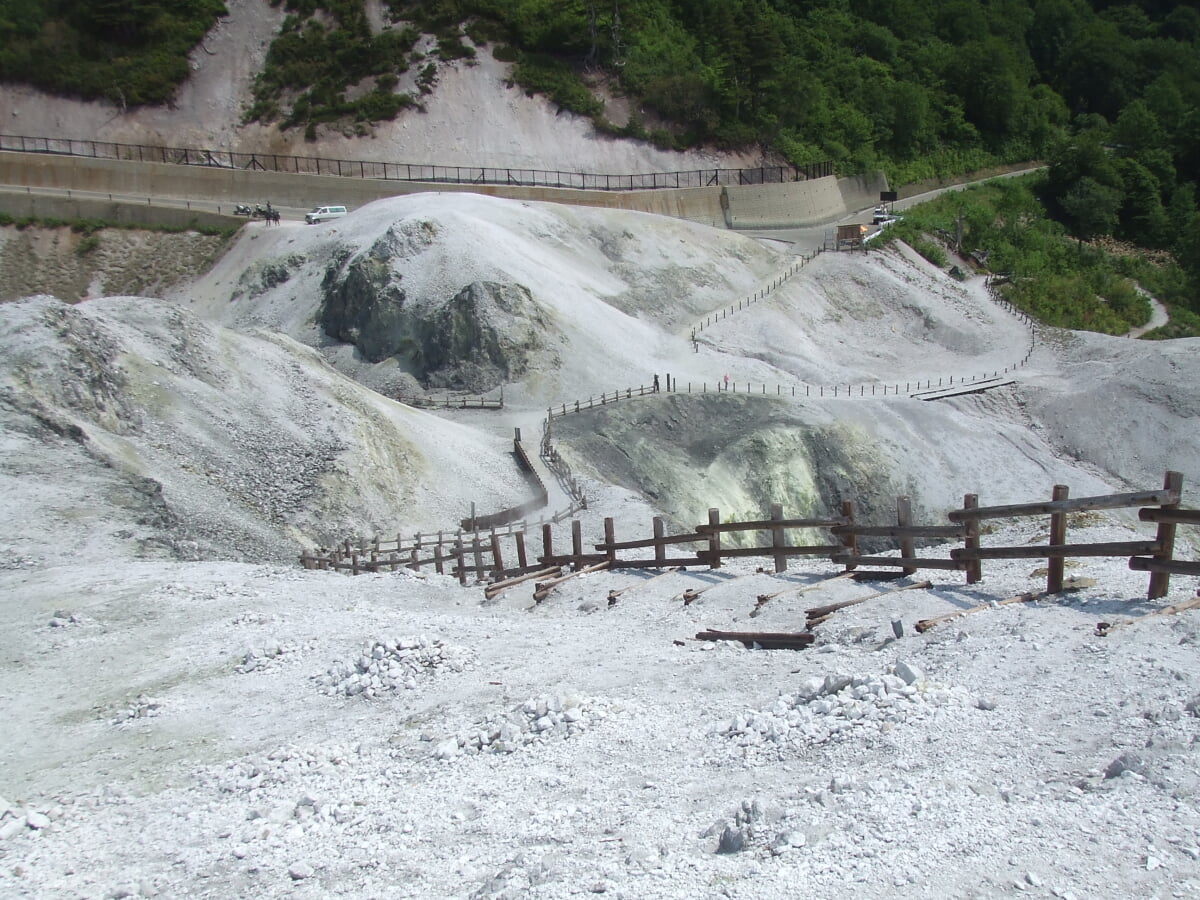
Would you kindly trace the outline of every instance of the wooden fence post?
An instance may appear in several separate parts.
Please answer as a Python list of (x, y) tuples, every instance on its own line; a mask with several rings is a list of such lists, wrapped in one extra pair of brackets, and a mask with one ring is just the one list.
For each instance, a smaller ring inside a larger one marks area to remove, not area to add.
[(443, 544), (439, 539), (439, 542), (435, 545), (434, 550), (435, 572), (440, 575), (444, 574), (443, 551)]
[(582, 558), (583, 553), (581, 523), (578, 519), (572, 520), (572, 543), (573, 567), (574, 571), (579, 571), (584, 565)]
[[(965, 522), (964, 546), (968, 549), (978, 549), (980, 545), (980, 529), (979, 518), (967, 518)], [(966, 573), (967, 584), (975, 584), (982, 580), (982, 569), (981, 560), (975, 559), (968, 562)], [(963, 502), (964, 509), (974, 509), (979, 507), (978, 494), (965, 494)]]
[(662, 541), (665, 532), (663, 519), (657, 516), (653, 518), (652, 526), (653, 530), (655, 560), (661, 569), (665, 562), (665, 545)]
[(544, 523), (542, 531), (543, 557), (542, 562), (544, 566), (548, 566), (552, 565), (553, 549), (552, 528), (549, 523)]
[[(1173, 560), (1173, 551), (1176, 534), (1176, 524), (1163, 522), (1158, 525), (1156, 539), (1159, 549), (1154, 555), (1155, 560), (1168, 561)], [(1169, 587), (1169, 572), (1151, 572), (1148, 591), (1148, 599), (1158, 599), (1167, 595)], [(1174, 491), (1177, 495), (1182, 496), (1183, 474), (1176, 471), (1167, 471), (1164, 480), (1164, 489)], [(1175, 509), (1179, 507), (1179, 502), (1172, 504), (1164, 504), (1161, 509)]]
[[(857, 535), (849, 531), (841, 535), (841, 541), (851, 559), (858, 555), (857, 546)], [(852, 500), (844, 500), (841, 505), (841, 516), (846, 520), (846, 524), (852, 528), (854, 524), (854, 504)], [(850, 561), (846, 565), (846, 572), (852, 571), (857, 568), (857, 563)]]
[(497, 573), (497, 577), (502, 578), (504, 569), (502, 558), (499, 535), (493, 530), (491, 536), (491, 547), (493, 558), (494, 571)]
[(484, 569), (482, 553), (482, 544), (477, 532), (472, 535), (474, 567), (474, 573), (477, 580), (482, 578)]
[[(780, 527), (771, 528), (772, 536), (772, 547), (777, 549), (774, 555), (774, 573), (781, 573), (787, 569), (787, 556), (777, 551), (786, 545), (784, 534), (784, 529)], [(770, 504), (770, 517), (772, 521), (780, 521), (783, 519), (782, 504)]]
[[(912, 523), (911, 501), (908, 496), (899, 496), (897, 500), (897, 525), (903, 528), (910, 527)], [(915, 558), (915, 540), (910, 536), (901, 536), (900, 541), (900, 553), (902, 558)], [(917, 568), (906, 566), (902, 568), (903, 575), (911, 575), (917, 573)]]
[(515, 535), (517, 549), (518, 567), (523, 571), (528, 568), (527, 558), (525, 544), (525, 536), (524, 532), (517, 532)]
[(461, 535), (456, 539), (455, 552), (457, 563), (457, 572), (460, 584), (465, 586), (466, 578), (465, 551)]
[(604, 540), (608, 547), (606, 553), (610, 567), (615, 569), (616, 557), (615, 547), (611, 546), (615, 543), (615, 529), (613, 517), (606, 517), (604, 520)]
[[(1062, 591), (1065, 562), (1065, 557), (1048, 557), (1047, 593), (1054, 594)], [(1049, 544), (1054, 545), (1066, 544), (1066, 537), (1067, 517), (1065, 512), (1052, 512), (1050, 516), (1050, 523)], [(1069, 487), (1065, 485), (1055, 485), (1052, 494), (1052, 501), (1061, 501), (1069, 498)]]
[[(709, 541), (710, 569), (718, 569), (721, 565), (720, 558), (721, 540), (719, 531), (713, 530), (710, 534)], [(708, 515), (709, 524), (715, 526), (720, 524), (719, 508), (709, 508)]]

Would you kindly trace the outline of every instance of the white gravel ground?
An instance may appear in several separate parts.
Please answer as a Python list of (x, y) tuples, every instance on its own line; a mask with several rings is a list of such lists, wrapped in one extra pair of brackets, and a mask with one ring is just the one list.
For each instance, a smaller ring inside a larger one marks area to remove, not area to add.
[[(227, 259), (168, 304), (118, 297), (63, 311), (45, 297), (0, 310), (0, 897), (555, 898), (591, 894), (628, 898), (1200, 897), (1200, 612), (1156, 617), (1096, 636), (1097, 623), (1123, 621), (1195, 597), (1196, 578), (1174, 578), (1168, 598), (1146, 602), (1146, 578), (1118, 560), (1085, 560), (1067, 571), (1095, 585), (1036, 603), (994, 606), (918, 634), (917, 620), (1012, 597), (1045, 584), (1037, 561), (986, 563), (981, 585), (934, 572), (931, 587), (850, 606), (819, 627), (814, 648), (768, 651), (693, 639), (703, 629), (800, 631), (807, 608), (871, 593), (826, 563), (795, 563), (784, 576), (756, 573), (754, 561), (651, 578), (652, 572), (597, 573), (568, 582), (536, 606), (526, 585), (486, 602), (481, 588), (429, 573), (349, 576), (302, 570), (287, 558), (331, 521), (339, 532), (452, 527), (475, 497), (496, 505), (525, 499), (505, 455), (515, 425), (535, 431), (546, 407), (671, 371), (679, 381), (891, 381), (996, 369), (1024, 356), (1026, 329), (989, 306), (975, 282), (962, 286), (903, 254), (821, 258), (774, 296), (689, 344), (694, 319), (750, 292), (789, 262), (787, 254), (733, 235), (627, 213), (569, 210), (453, 195), (374, 204), (328, 229), (250, 227)], [(848, 413), (905, 452), (915, 493), (945, 477), (949, 435), (1002, 487), (973, 484), (990, 504), (1044, 498), (1060, 480), (1082, 493), (1157, 486), (1165, 469), (1184, 471), (1187, 506), (1200, 482), (1195, 430), (1198, 341), (1152, 343), (1045, 332), (1015, 386), (928, 412)], [(433, 292), (480, 276), (523, 282), (557, 321), (560, 363), (507, 388), (505, 414), (432, 415), (386, 402), (340, 375), (308, 347), (323, 255), (341, 241), (363, 250), (392, 225), (429, 220), (445, 226), (427, 261), (406, 263), (406, 283)], [(434, 146), (445, 158), (555, 168), (563, 160), (604, 171), (694, 167), (601, 140), (514, 91), (488, 65), (443, 73), (448, 101), (376, 138), (373, 154), (417, 160)], [(206, 58), (176, 110), (131, 117), (6, 90), (0, 100), (6, 131), (233, 140), (245, 77)], [(652, 502), (589, 480), (588, 538), (612, 515), (620, 537), (648, 534)], [(245, 0), (208, 48), (237, 48), (252, 69), (281, 10)], [(287, 287), (229, 303), (240, 278), (291, 252), (304, 256)], [(1148, 526), (1093, 515), (1072, 523), (1072, 541), (1130, 540)], [(1043, 521), (986, 535), (996, 545), (1047, 540)], [(795, 586), (813, 590), (777, 596), (752, 618), (757, 595)], [(686, 607), (682, 592), (716, 584)]]

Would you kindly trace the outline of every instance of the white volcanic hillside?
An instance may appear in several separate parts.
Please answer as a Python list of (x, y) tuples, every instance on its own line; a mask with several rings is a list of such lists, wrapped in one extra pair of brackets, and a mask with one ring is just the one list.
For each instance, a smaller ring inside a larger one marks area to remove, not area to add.
[(544, 322), (544, 352), (527, 384), (510, 385), (518, 397), (527, 391), (536, 406), (650, 381), (654, 372), (666, 372), (681, 349), (691, 349), (684, 340), (694, 320), (734, 298), (751, 294), (792, 260), (750, 239), (686, 222), (646, 214), (514, 201), (475, 195), (429, 193), (378, 201), (319, 228), (287, 223), (275, 229), (250, 227), (218, 265), (177, 296), (200, 314), (236, 328), (257, 325), (285, 332), (325, 351), (343, 369), (381, 387), (395, 381), (399, 371), (395, 362), (380, 362), (371, 372), (345, 348), (333, 347), (319, 324), (327, 276), (342, 274), (358, 260), (377, 260), (411, 308), (428, 310), (445, 303), (474, 281), (526, 287)]
[(468, 514), (473, 500), (495, 509), (525, 501), (529, 488), (515, 471), (504, 442), (381, 398), (333, 371), (316, 354), (278, 333), (236, 333), (201, 321), (185, 309), (148, 298), (109, 298), (72, 307), (52, 298), (34, 298), (0, 307), (5, 326), (0, 337), (0, 409), (5, 433), (6, 554), (22, 559), (47, 559), (58, 534), (84, 527), (90, 539), (72, 549), (72, 556), (292, 559), (301, 547), (392, 529), (397, 521), (437, 530)]
[[(1046, 897), (1109, 900), (1200, 897), (1200, 610), (1158, 615), (1195, 599), (1196, 578), (1175, 576), (1163, 601), (1146, 601), (1146, 577), (1113, 558), (1069, 560), (1077, 590), (1033, 602), (1001, 603), (1045, 586), (1044, 560), (988, 561), (978, 585), (953, 572), (922, 572), (897, 594), (841, 577), (829, 561), (796, 561), (780, 576), (736, 558), (720, 570), (595, 572), (564, 583), (536, 605), (526, 584), (488, 601), (480, 587), (426, 571), (358, 576), (303, 570), (289, 558), (307, 539), (452, 527), (473, 500), (491, 510), (530, 496), (508, 452), (514, 425), (536, 436), (547, 406), (673, 374), (682, 390), (558, 420), (556, 434), (590, 496), (579, 520), (590, 543), (612, 516), (620, 539), (647, 538), (655, 514), (692, 524), (706, 504), (741, 513), (868, 492), (881, 514), (902, 490), (933, 516), (974, 490), (989, 504), (1048, 498), (1052, 483), (1070, 484), (1073, 496), (1157, 486), (1166, 468), (1185, 473), (1185, 505), (1198, 505), (1200, 340), (1152, 343), (1044, 330), (1013, 386), (952, 400), (746, 397), (745, 385), (898, 384), (1000, 371), (1027, 355), (1028, 329), (989, 302), (977, 278), (959, 284), (902, 249), (862, 256), (823, 254), (771, 296), (688, 341), (692, 322), (745, 296), (795, 261), (787, 246), (630, 213), (564, 209), (454, 194), (375, 203), (326, 228), (249, 226), (213, 270), (167, 298), (115, 297), (70, 306), (42, 296), (0, 306), (0, 898), (377, 898), (745, 900)], [(334, 135), (305, 154), (614, 171), (696, 168), (697, 162), (610, 140), (503, 83), (503, 68), (488, 60), (444, 69), (427, 114), (411, 114), (364, 142)], [(285, 9), (262, 0), (233, 0), (174, 109), (128, 112), (0, 91), (0, 117), (11, 132), (258, 148), (277, 138), (237, 125), (247, 86)], [(378, 294), (377, 317), (343, 324), (360, 339), (427, 320), (462, 339), (454, 351), (503, 350), (488, 366), (434, 368), (437, 378), (503, 376), (505, 410), (419, 412), (366, 389), (420, 390), (411, 359), (369, 362), (319, 327), (330, 290), (349, 306)], [(846, 601), (802, 652), (695, 639), (703, 629), (799, 631), (809, 608)], [(1124, 515), (1071, 516), (1071, 541), (1144, 541), (1155, 529)], [(1045, 518), (985, 534), (996, 547), (1047, 542)], [(739, 394), (687, 396), (729, 375)], [(1194, 558), (1195, 530), (1181, 526), (1178, 556)], [(919, 634), (917, 620), (971, 611)]]

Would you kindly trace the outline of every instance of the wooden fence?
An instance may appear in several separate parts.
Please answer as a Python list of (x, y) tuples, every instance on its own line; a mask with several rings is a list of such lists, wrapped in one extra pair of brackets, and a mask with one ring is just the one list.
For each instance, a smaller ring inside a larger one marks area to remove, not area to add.
[(483, 185), (488, 184), (612, 191), (671, 189), (720, 185), (780, 184), (833, 176), (833, 164), (829, 160), (798, 166), (776, 166), (739, 169), (712, 169), (634, 174), (613, 174), (355, 160), (209, 149), (125, 144), (103, 141), (0, 134), (0, 151), (7, 151), (245, 170), (409, 182)]
[(729, 306), (709, 314), (692, 328), (691, 337), (694, 347), (698, 350), (697, 334), (707, 327), (711, 327), (738, 311), (764, 299), (802, 269), (810, 261), (825, 249), (819, 248), (810, 256), (800, 255), (799, 259), (788, 266), (781, 274), (774, 278), (761, 289)]
[(429, 396), (420, 397), (397, 395), (394, 399), (398, 402), (416, 408), (475, 409), (499, 410), (504, 408), (503, 390), (499, 398), (473, 397), (454, 397), (447, 395), (440, 398)]
[[(1200, 563), (1173, 559), (1177, 525), (1200, 525), (1200, 511), (1181, 509), (1182, 474), (1168, 471), (1162, 489), (1070, 499), (1068, 486), (1055, 485), (1050, 500), (1014, 505), (981, 507), (976, 494), (965, 495), (962, 508), (948, 512), (949, 524), (913, 525), (909, 497), (897, 498), (895, 523), (868, 525), (856, 521), (853, 501), (844, 501), (837, 515), (811, 518), (786, 518), (780, 505), (771, 505), (768, 519), (722, 523), (718, 509), (709, 509), (708, 521), (683, 534), (667, 535), (662, 517), (653, 519), (651, 537), (618, 541), (613, 519), (604, 519), (604, 540), (585, 551), (580, 521), (571, 521), (571, 551), (556, 552), (551, 521), (542, 523), (542, 554), (531, 557), (523, 531), (510, 533), (516, 544), (515, 558), (506, 563), (499, 532), (486, 537), (456, 535), (448, 551), (439, 538), (431, 554), (421, 557), (416, 548), (409, 548), (409, 555), (379, 547), (368, 554), (349, 545), (332, 552), (315, 551), (300, 558), (305, 567), (361, 573), (433, 565), (438, 573), (455, 574), (464, 585), (470, 577), (489, 583), (484, 592), (490, 597), (519, 583), (543, 577), (535, 586), (535, 600), (569, 577), (603, 569), (703, 567), (719, 568), (726, 559), (753, 557), (771, 559), (775, 573), (784, 572), (791, 557), (826, 558), (850, 571), (866, 565), (886, 570), (880, 577), (899, 577), (923, 570), (963, 571), (968, 585), (982, 580), (982, 561), (989, 559), (1048, 559), (1047, 593), (1062, 591), (1064, 562), (1067, 558), (1126, 557), (1132, 569), (1150, 572), (1149, 599), (1166, 596), (1170, 574), (1200, 575)], [(1139, 519), (1158, 525), (1154, 540), (1069, 544), (1066, 540), (1069, 514), (1083, 511), (1140, 507)], [(981, 521), (1048, 515), (1049, 535), (1047, 544), (1000, 547), (983, 547)], [(947, 556), (916, 556), (916, 542), (962, 540), (963, 547), (951, 549)], [(899, 555), (865, 554), (859, 552), (859, 538), (888, 539), (898, 544)], [(765, 542), (747, 546), (723, 545), (722, 537), (733, 534), (759, 534)], [(828, 538), (819, 543), (795, 543), (788, 534), (799, 530), (825, 532)]]

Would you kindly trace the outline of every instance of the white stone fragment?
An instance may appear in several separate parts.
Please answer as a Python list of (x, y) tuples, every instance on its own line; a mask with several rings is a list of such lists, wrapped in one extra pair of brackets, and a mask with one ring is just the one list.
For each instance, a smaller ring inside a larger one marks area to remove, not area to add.
[(915, 664), (901, 660), (896, 663), (894, 669), (895, 675), (903, 680), (906, 684), (911, 685), (917, 682), (925, 680), (925, 674), (921, 668)]

